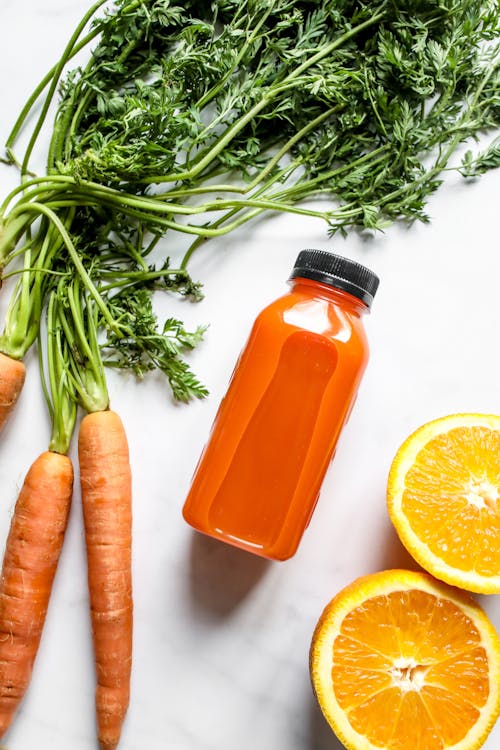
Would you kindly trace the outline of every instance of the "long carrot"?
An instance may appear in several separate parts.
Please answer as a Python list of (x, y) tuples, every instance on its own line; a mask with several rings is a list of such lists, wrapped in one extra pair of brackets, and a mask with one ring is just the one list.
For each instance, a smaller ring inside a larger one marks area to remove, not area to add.
[(32, 465), (27, 474), (16, 504), (7, 541), (0, 582), (0, 738), (4, 734), (10, 724), (16, 709), (28, 686), (44, 623), (54, 576), (62, 546), (71, 501), (73, 482), (73, 470), (71, 461), (67, 456), (50, 451), (41, 454)]
[(79, 462), (88, 564), (88, 578), (92, 626), (97, 678), (96, 707), (99, 743), (102, 750), (115, 750), (120, 737), (122, 725), (129, 703), (132, 648), (131, 520), (131, 476), (127, 440), (121, 420), (115, 412), (108, 410), (88, 414), (82, 421), (79, 432)]
[(9, 416), (15, 405), (24, 384), (26, 371), (24, 364), (17, 360), (0, 352), (0, 431), (2, 430)]
[[(132, 630), (133, 610), (131, 565), (132, 523), (131, 474), (127, 440), (120, 417), (109, 409), (109, 398), (98, 336), (99, 310), (94, 298), (76, 276), (70, 281), (62, 277), (49, 301), (48, 328), (60, 337), (58, 351), (62, 351), (69, 388), (67, 395), (87, 412), (80, 425), (78, 447), (87, 554), (89, 595), (96, 668), (96, 709), (98, 736), (101, 750), (115, 750), (119, 741), (123, 722), (129, 703), (132, 654)], [(57, 418), (57, 407), (54, 411), (54, 423), (66, 422)]]

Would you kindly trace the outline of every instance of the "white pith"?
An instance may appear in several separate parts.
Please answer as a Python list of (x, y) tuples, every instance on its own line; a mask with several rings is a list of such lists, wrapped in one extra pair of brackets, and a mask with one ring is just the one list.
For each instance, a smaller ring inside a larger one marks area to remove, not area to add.
[(405, 658), (401, 657), (395, 660), (390, 672), (394, 685), (400, 689), (404, 693), (411, 691), (419, 691), (425, 683), (425, 677), (428, 667), (417, 663), (414, 658)]

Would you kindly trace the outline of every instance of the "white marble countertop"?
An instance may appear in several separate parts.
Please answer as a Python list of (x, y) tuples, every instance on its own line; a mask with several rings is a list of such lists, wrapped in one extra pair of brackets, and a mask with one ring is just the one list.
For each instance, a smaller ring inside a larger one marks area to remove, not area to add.
[[(386, 476), (394, 452), (408, 433), (429, 419), (457, 411), (500, 412), (500, 252), (498, 226), (499, 170), (470, 185), (453, 178), (431, 199), (431, 224), (394, 228), (370, 241), (351, 234), (347, 240), (328, 240), (323, 223), (298, 217), (269, 218), (204, 247), (193, 260), (192, 274), (204, 282), (206, 299), (197, 305), (162, 297), (157, 300), (158, 315), (177, 314), (192, 325), (210, 322), (205, 342), (191, 356), (192, 367), (210, 388), (210, 398), (184, 407), (171, 403), (167, 387), (155, 376), (138, 385), (133, 379), (109, 375), (112, 405), (121, 414), (128, 431), (134, 477), (134, 578), (135, 600), (134, 662), (131, 703), (120, 746), (121, 750), (335, 750), (342, 748), (327, 726), (314, 702), (308, 676), (308, 651), (311, 634), (324, 605), (343, 586), (361, 574), (391, 567), (415, 567), (390, 526), (385, 507)], [(286, 563), (272, 564), (196, 534), (182, 521), (181, 510), (193, 470), (237, 356), (257, 312), (286, 289), (286, 279), (298, 251), (304, 247), (330, 249), (368, 264), (381, 276), (381, 285), (368, 324), (372, 355), (353, 414), (343, 434), (315, 514), (297, 555)], [(70, 522), (31, 686), (5, 741), (8, 750), (90, 750), (96, 747), (94, 716), (94, 678), (87, 600), (85, 559), (79, 494), (76, 488)], [(28, 93), (54, 61), (77, 20), (89, 4), (86, 0), (1, 0), (0, 17), (1, 143)], [(49, 425), (38, 379), (36, 357), (29, 355), (26, 390), (0, 442), (0, 542), (3, 547), (16, 494), (30, 463), (48, 444)], [(500, 597), (478, 597), (500, 630)], [(1, 166), (1, 195), (16, 184), (15, 172)], [(500, 723), (484, 747), (493, 750), (500, 742)], [(165, 240), (164, 250), (176, 258), (177, 241)]]

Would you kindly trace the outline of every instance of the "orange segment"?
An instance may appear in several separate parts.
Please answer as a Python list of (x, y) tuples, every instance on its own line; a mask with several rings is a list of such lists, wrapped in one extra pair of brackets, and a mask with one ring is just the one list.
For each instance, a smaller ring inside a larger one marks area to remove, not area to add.
[(354, 669), (347, 668), (341, 663), (333, 666), (331, 675), (337, 700), (342, 708), (349, 711), (356, 708), (359, 705), (364, 705), (366, 701), (370, 700), (375, 696), (392, 687), (392, 682), (388, 668), (385, 672), (378, 672), (365, 670), (361, 667)]
[(488, 511), (483, 511), (481, 515), (481, 548), (480, 555), (477, 556), (475, 566), (476, 571), (480, 576), (491, 579), (498, 575), (498, 563), (500, 532), (500, 516), (492, 510), (488, 509)]
[(379, 651), (390, 658), (399, 654), (399, 643), (397, 631), (392, 627), (386, 627), (390, 619), (390, 612), (388, 599), (384, 596), (378, 596), (366, 601), (363, 607), (356, 611), (347, 614), (342, 624), (342, 634), (352, 637), (374, 650)]
[(401, 706), (401, 692), (396, 688), (391, 688), (375, 694), (358, 706), (347, 712), (349, 723), (359, 735), (369, 738), (372, 744), (378, 747), (386, 747), (390, 742), (394, 734), (393, 718), (398, 716)]
[(424, 703), (416, 692), (412, 691), (403, 694), (399, 714), (397, 718), (393, 734), (392, 741), (389, 745), (391, 750), (432, 750), (442, 750), (447, 746), (439, 734), (430, 716)]
[[(434, 665), (429, 668), (426, 674), (426, 685), (444, 688), (450, 693), (465, 699), (477, 708), (481, 708), (487, 700), (489, 690), (487, 656), (485, 648), (478, 646)], [(468, 679), (464, 683), (463, 674), (468, 674)]]
[(439, 662), (455, 657), (466, 651), (476, 648), (480, 641), (480, 633), (475, 622), (461, 607), (448, 598), (434, 597), (434, 611), (430, 619), (428, 630), (418, 647), (418, 657), (428, 664)]
[(386, 571), (359, 579), (338, 594), (325, 609), (313, 635), (310, 658), (311, 678), (320, 706), (326, 718), (348, 750), (370, 750), (377, 748), (388, 750), (471, 750), (481, 746), (500, 712), (500, 640), (482, 609), (467, 594), (440, 583), (424, 573), (404, 571)]
[(479, 721), (480, 711), (468, 701), (455, 693), (451, 693), (447, 688), (430, 685), (425, 685), (422, 689), (420, 698), (426, 708), (435, 730), (442, 741), (445, 747), (454, 745), (464, 738), (473, 726)]
[(435, 420), (423, 426), (410, 436), (397, 452), (390, 471), (387, 494), (389, 514), (401, 539), (414, 558), (429, 572), (447, 582), (476, 592), (500, 593), (500, 415), (458, 414)]

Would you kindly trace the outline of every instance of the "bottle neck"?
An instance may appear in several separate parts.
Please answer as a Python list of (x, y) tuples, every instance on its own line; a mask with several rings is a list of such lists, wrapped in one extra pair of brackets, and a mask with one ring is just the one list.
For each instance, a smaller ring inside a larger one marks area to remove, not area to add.
[(293, 290), (303, 293), (308, 296), (325, 299), (331, 301), (340, 306), (346, 308), (359, 315), (369, 313), (369, 307), (360, 299), (350, 293), (332, 286), (328, 284), (307, 278), (300, 277), (296, 277), (288, 280)]

